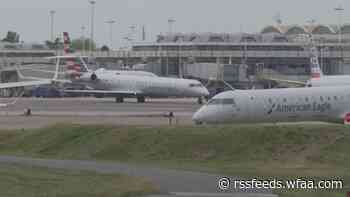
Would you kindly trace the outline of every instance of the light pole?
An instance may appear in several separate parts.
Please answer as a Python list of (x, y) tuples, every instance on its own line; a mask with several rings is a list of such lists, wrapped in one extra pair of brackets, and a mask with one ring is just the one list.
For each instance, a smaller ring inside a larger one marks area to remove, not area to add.
[(339, 35), (338, 40), (340, 45), (342, 41), (342, 16), (344, 9), (340, 4), (338, 7), (334, 8), (334, 10), (336, 13), (337, 15), (338, 13), (338, 31)]
[(169, 34), (172, 34), (173, 28), (173, 24), (177, 21), (175, 19), (169, 18), (168, 20), (169, 30)]
[(82, 54), (84, 54), (85, 50), (85, 31), (86, 27), (83, 25), (82, 27), (81, 25), (81, 30), (82, 36), (81, 34), (82, 48)]
[(116, 22), (115, 20), (109, 20), (105, 22), (108, 24), (109, 24), (109, 29), (110, 33), (109, 31), (110, 35), (109, 34), (110, 37), (110, 48), (113, 49), (113, 24), (117, 23)]
[(339, 4), (338, 7), (334, 8), (335, 11), (338, 15), (338, 28), (339, 38), (338, 36), (339, 47), (341, 54), (341, 59), (338, 63), (338, 70), (340, 67), (340, 65), (342, 61), (343, 57), (343, 52), (341, 44), (342, 44), (342, 16), (344, 9), (342, 6), (342, 5)]
[(55, 10), (50, 10), (50, 24), (51, 22), (50, 26), (51, 24), (51, 29), (50, 38), (53, 43), (54, 41), (54, 16), (56, 12)]
[(181, 37), (179, 44), (179, 55), (178, 59), (179, 58), (178, 62), (179, 66), (179, 77), (182, 78), (183, 78), (184, 74), (183, 69), (182, 52), (182, 44), (184, 40), (183, 41), (183, 37)]
[(95, 7), (96, 1), (94, 0), (89, 0), (89, 2), (91, 5), (91, 23), (90, 42), (89, 49), (91, 53), (93, 51), (94, 35), (94, 21)]
[[(130, 52), (129, 54), (130, 50), (131, 49), (127, 49), (126, 53), (127, 51), (126, 58), (125, 67), (128, 67), (129, 65), (129, 58)], [(125, 39), (123, 40), (127, 40), (126, 41), (131, 43), (132, 41), (133, 40), (129, 37), (127, 36), (123, 38)]]
[(136, 25), (132, 25), (128, 28), (130, 28), (130, 33), (129, 37), (131, 42), (135, 40), (135, 36), (134, 38), (135, 34)]

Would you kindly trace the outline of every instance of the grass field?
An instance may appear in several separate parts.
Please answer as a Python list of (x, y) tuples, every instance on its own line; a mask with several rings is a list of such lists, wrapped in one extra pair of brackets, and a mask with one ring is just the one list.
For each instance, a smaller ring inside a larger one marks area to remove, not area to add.
[[(245, 177), (279, 177), (284, 178), (307, 177), (314, 177), (318, 179), (338, 177), (350, 182), (350, 127), (339, 125), (248, 125), (209, 127), (144, 128), (97, 126), (65, 125), (57, 125), (48, 128), (36, 130), (4, 131), (0, 132), (0, 153), (10, 155), (20, 155), (40, 157), (72, 159), (121, 161), (125, 162), (142, 163), (175, 168), (214, 172)], [(283, 196), (336, 196), (345, 196), (344, 191), (336, 193), (324, 193), (320, 194), (314, 193), (299, 194), (295, 193), (283, 193)]]
[(156, 189), (149, 183), (139, 178), (133, 178), (121, 175), (104, 175), (87, 172), (76, 172), (60, 170), (56, 170), (43, 168), (36, 168), (12, 165), (0, 165), (0, 196), (9, 197), (103, 197), (118, 197), (141, 196), (156, 192)]

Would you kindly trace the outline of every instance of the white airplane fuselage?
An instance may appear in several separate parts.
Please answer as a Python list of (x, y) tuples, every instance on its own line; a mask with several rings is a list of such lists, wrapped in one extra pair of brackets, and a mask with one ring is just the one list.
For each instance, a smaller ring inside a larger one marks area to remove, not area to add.
[(107, 70), (103, 68), (100, 68), (93, 72), (96, 74), (102, 74), (111, 73), (115, 75), (126, 75), (143, 76), (154, 77), (158, 77), (157, 75), (151, 72), (144, 71), (128, 70)]
[(310, 79), (307, 83), (307, 86), (316, 87), (333, 86), (341, 86), (350, 85), (350, 75), (334, 75), (330, 76), (323, 76), (320, 78), (314, 78)]
[(334, 87), (322, 87), (300, 88), (277, 89), (261, 90), (241, 90), (224, 92), (216, 96), (194, 114), (193, 120), (198, 123), (263, 123), (286, 122), (315, 121), (319, 121), (341, 123), (350, 122), (350, 86), (338, 86)]
[(87, 83), (87, 85), (97, 90), (108, 90), (129, 91), (136, 92), (139, 96), (158, 97), (166, 97), (170, 96), (183, 97), (202, 97), (210, 95), (208, 91), (198, 80), (183, 79), (160, 77), (149, 76), (127, 75), (119, 75), (114, 72), (105, 72), (103, 73), (96, 73), (96, 79), (92, 81), (91, 77), (92, 73), (84, 73), (78, 81), (81, 82)]

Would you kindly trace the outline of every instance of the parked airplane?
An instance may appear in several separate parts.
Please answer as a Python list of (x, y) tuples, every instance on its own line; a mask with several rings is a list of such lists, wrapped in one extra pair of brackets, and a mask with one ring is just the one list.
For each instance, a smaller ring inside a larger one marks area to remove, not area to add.
[[(56, 65), (65, 65), (67, 69), (65, 73), (69, 76), (70, 81), (74, 83), (84, 84), (90, 89), (86, 90), (64, 90), (64, 92), (68, 93), (91, 94), (97, 96), (112, 96), (116, 98), (116, 102), (123, 102), (125, 97), (136, 97), (138, 102), (143, 103), (146, 97), (194, 97), (198, 98), (198, 102), (202, 104), (203, 98), (209, 95), (208, 90), (202, 84), (202, 83), (196, 80), (159, 77), (155, 75), (135, 74), (123, 74), (119, 71), (98, 70), (94, 71), (90, 70), (86, 64), (82, 56), (67, 55), (63, 56), (50, 57), (49, 59), (54, 59), (57, 61)], [(60, 69), (56, 66), (55, 76), (59, 74)], [(68, 62), (74, 62), (72, 63), (66, 63)]]
[(319, 121), (350, 124), (350, 86), (338, 86), (336, 87), (321, 87), (299, 88), (276, 89), (258, 90), (240, 90), (223, 92), (217, 95), (201, 108), (193, 115), (193, 121), (198, 124), (205, 123), (263, 123), (268, 122), (272, 123), (277, 122)]
[[(107, 95), (116, 97), (116, 102), (123, 102), (125, 97), (136, 97), (138, 102), (142, 103), (145, 102), (145, 97), (168, 97), (172, 96), (183, 97), (198, 97), (198, 102), (201, 103), (203, 98), (209, 95), (208, 90), (202, 84), (202, 83), (196, 80), (159, 77), (155, 74), (143, 71), (128, 71), (112, 70), (98, 69), (94, 71), (88, 68), (87, 64), (85, 62), (83, 57), (73, 56), (65, 55), (67, 56), (60, 56), (56, 57), (58, 62), (62, 61), (66, 61), (67, 72), (72, 82), (85, 84), (92, 89), (86, 90), (64, 90), (68, 93), (82, 93), (93, 94), (97, 96), (102, 95), (102, 96)], [(67, 32), (64, 32), (64, 48), (65, 54), (69, 53), (70, 38)], [(80, 63), (74, 60), (78, 59)]]
[(202, 103), (202, 98), (209, 95), (208, 91), (198, 80), (181, 79), (157, 77), (130, 75), (119, 75), (114, 72), (95, 73), (93, 72), (85, 72), (78, 78), (73, 81), (86, 84), (93, 89), (91, 90), (67, 90), (64, 92), (73, 93), (87, 93), (97, 95), (110, 95), (116, 97), (116, 102), (123, 102), (123, 98), (128, 97), (136, 97), (138, 102), (142, 103), (145, 102), (145, 97), (168, 97), (172, 96), (183, 97), (195, 97), (199, 98), (199, 103)]
[(321, 68), (319, 63), (318, 56), (317, 48), (315, 47), (311, 47), (310, 54), (310, 67), (311, 75), (309, 80), (305, 82), (280, 79), (272, 78), (267, 78), (267, 80), (270, 80), (278, 82), (283, 82), (298, 85), (298, 86), (315, 87), (333, 86), (342, 85), (350, 85), (350, 75), (334, 75), (330, 76), (324, 75)]
[[(88, 90), (64, 90), (64, 92), (68, 93), (91, 94), (97, 96), (112, 96), (116, 98), (116, 102), (123, 102), (125, 97), (136, 97), (138, 102), (143, 103), (146, 97), (197, 97), (199, 103), (203, 103), (203, 98), (209, 95), (208, 90), (202, 84), (202, 83), (196, 80), (159, 77), (158, 76), (147, 72), (137, 71), (116, 71), (101, 69), (94, 71), (89, 69), (82, 56), (70, 55), (65, 55), (63, 56), (50, 57), (47, 59), (52, 59), (56, 60), (56, 67), (55, 71), (50, 71), (55, 74), (54, 78), (58, 79), (59, 74), (65, 73), (64, 74), (69, 77), (69, 82), (87, 85)], [(64, 32), (64, 43), (65, 53), (68, 54), (68, 47), (70, 42), (68, 34)], [(60, 72), (61, 64), (66, 67), (65, 72)], [(20, 76), (24, 77), (18, 69), (18, 72)], [(60, 80), (66, 82), (68, 80)]]

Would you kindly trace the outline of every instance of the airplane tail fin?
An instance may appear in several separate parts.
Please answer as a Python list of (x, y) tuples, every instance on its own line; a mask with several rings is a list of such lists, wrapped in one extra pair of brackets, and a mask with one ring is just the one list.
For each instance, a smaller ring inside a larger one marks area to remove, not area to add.
[(323, 73), (320, 66), (318, 58), (318, 52), (316, 47), (311, 47), (310, 56), (310, 64), (311, 78), (314, 79), (320, 78), (323, 77)]
[(63, 32), (64, 46), (64, 53), (67, 54), (70, 52), (70, 45), (71, 43), (70, 38), (68, 32)]
[(79, 78), (82, 74), (82, 69), (81, 65), (77, 63), (73, 60), (68, 60), (66, 63), (66, 69), (67, 69), (66, 73), (71, 79), (75, 79)]
[[(77, 60), (74, 58), (70, 59), (67, 59), (66, 64), (66, 73), (70, 79), (79, 79), (82, 74), (83, 69), (81, 64), (77, 63)], [(67, 55), (72, 51), (70, 51), (70, 47), (71, 41), (68, 32), (63, 32), (64, 44), (64, 54)]]

